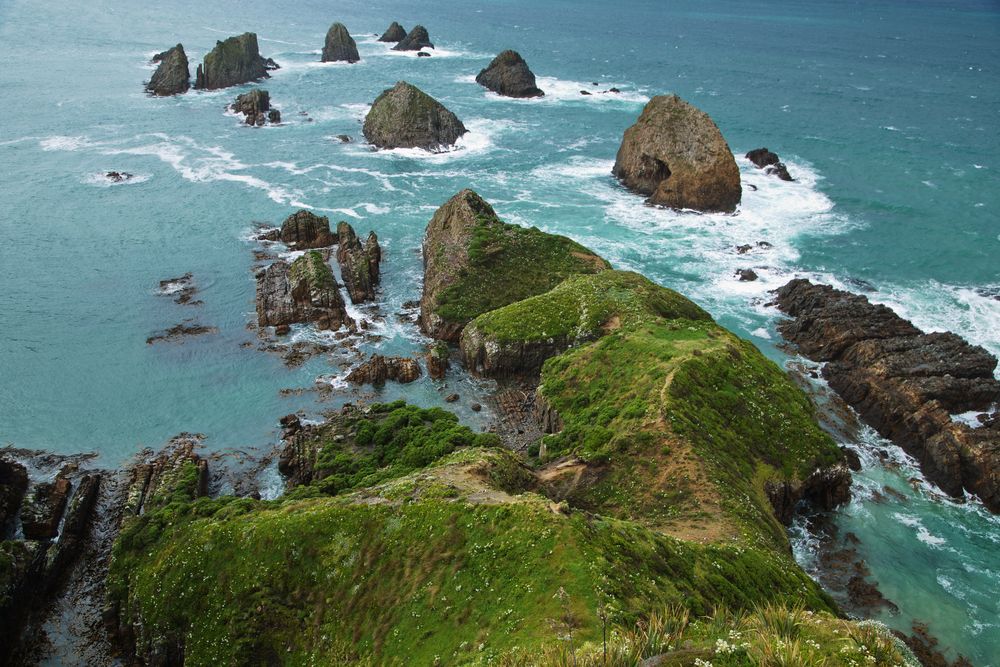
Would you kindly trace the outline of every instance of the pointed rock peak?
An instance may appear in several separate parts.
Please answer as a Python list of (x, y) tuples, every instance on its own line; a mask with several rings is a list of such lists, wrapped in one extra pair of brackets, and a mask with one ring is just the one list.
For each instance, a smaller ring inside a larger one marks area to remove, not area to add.
[(407, 34), (406, 30), (397, 22), (394, 21), (378, 40), (379, 42), (397, 43), (403, 40)]
[(504, 96), (519, 98), (538, 97), (545, 94), (536, 85), (535, 76), (518, 52), (511, 50), (506, 50), (501, 53), (484, 69), (476, 77), (477, 82), (492, 91)]
[(434, 45), (430, 41), (427, 29), (421, 25), (416, 25), (392, 50), (407, 51), (418, 51), (423, 48), (434, 48)]
[(321, 57), (322, 62), (333, 62), (338, 61), (352, 63), (359, 62), (360, 56), (355, 41), (350, 35), (346, 27), (341, 23), (337, 22), (329, 27)]
[(460, 120), (450, 111), (437, 101), (416, 87), (404, 81), (399, 81), (394, 87), (383, 92), (374, 102), (365, 119), (362, 133), (370, 143), (380, 148), (421, 148), (432, 151), (453, 145), (467, 130)]
[(186, 92), (190, 86), (190, 76), (188, 60), (181, 44), (177, 44), (176, 46), (154, 56), (153, 62), (159, 62), (159, 65), (146, 86), (146, 90), (153, 95), (162, 96), (174, 95)]

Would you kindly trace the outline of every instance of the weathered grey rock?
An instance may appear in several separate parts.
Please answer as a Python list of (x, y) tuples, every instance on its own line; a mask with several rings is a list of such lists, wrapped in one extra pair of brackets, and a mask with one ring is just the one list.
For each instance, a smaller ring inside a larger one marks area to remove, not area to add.
[(648, 203), (682, 209), (691, 209), (709, 212), (733, 212), (741, 198), (740, 174), (731, 150), (716, 125), (708, 115), (674, 95), (654, 97), (645, 107), (637, 122), (626, 130), (612, 172), (628, 188), (639, 194), (646, 195)]
[(7, 526), (12, 522), (23, 499), (28, 486), (28, 477), (26, 468), (21, 464), (15, 461), (0, 457), (0, 540), (4, 537)]
[(392, 50), (407, 51), (418, 51), (423, 48), (434, 48), (434, 45), (430, 42), (427, 29), (420, 25), (416, 25)]
[(535, 77), (522, 57), (516, 51), (506, 50), (501, 53), (484, 69), (476, 77), (477, 83), (503, 96), (519, 98), (526, 98), (543, 96), (544, 92), (537, 87)]
[(303, 209), (291, 215), (282, 222), (280, 233), (280, 240), (291, 248), (297, 250), (312, 249), (332, 246), (337, 242), (336, 237), (330, 232), (329, 219), (325, 216), (318, 216), (307, 210)]
[(331, 25), (326, 36), (321, 58), (322, 62), (328, 62), (345, 61), (349, 63), (359, 62), (360, 57), (355, 40), (350, 35), (346, 27), (338, 22)]
[(750, 160), (753, 164), (767, 173), (776, 176), (782, 180), (789, 181), (795, 180), (790, 175), (784, 163), (782, 163), (777, 155), (766, 148), (758, 148), (747, 153), (745, 157)]
[(951, 418), (952, 414), (991, 409), (1000, 401), (1000, 382), (993, 376), (998, 360), (983, 348), (970, 344), (953, 333), (926, 334), (885, 306), (870, 303), (867, 298), (797, 278), (775, 292), (779, 309), (795, 318), (779, 325), (779, 331), (808, 358), (827, 362), (822, 371), (831, 388), (860, 413), (863, 420), (918, 459), (926, 476), (948, 493), (957, 496), (966, 491), (978, 495), (992, 512), (1000, 512), (1000, 420), (986, 418), (984, 425), (974, 429)]
[(318, 251), (313, 250), (298, 258), (290, 265), (283, 261), (276, 262), (258, 272), (256, 277), (257, 283), (256, 305), (259, 327), (286, 325), (294, 323), (313, 322), (320, 329), (335, 330), (345, 326), (353, 330), (356, 324), (346, 313), (345, 305), (332, 272)]
[(397, 22), (393, 22), (382, 35), (378, 40), (380, 42), (397, 43), (405, 39), (407, 34), (404, 28)]
[(68, 479), (60, 474), (51, 482), (45, 482), (37, 484), (32, 488), (25, 499), (21, 512), (22, 527), (26, 539), (33, 540), (50, 539), (56, 537), (60, 520), (61, 520), (72, 485)]
[(468, 130), (454, 114), (433, 98), (409, 83), (400, 80), (394, 87), (383, 92), (374, 102), (365, 119), (362, 133), (370, 143), (380, 148), (421, 148), (432, 151), (453, 145)]
[(253, 126), (264, 126), (267, 122), (276, 123), (280, 122), (280, 112), (276, 109), (271, 108), (269, 94), (265, 89), (254, 89), (246, 93), (240, 94), (230, 107), (233, 112), (245, 114), (245, 124)]
[(351, 300), (355, 304), (375, 300), (376, 288), (380, 281), (379, 265), (381, 258), (381, 249), (374, 231), (371, 231), (363, 247), (352, 226), (345, 222), (340, 222), (337, 227), (338, 239), (337, 260), (341, 269), (341, 275)]
[(411, 358), (401, 357), (385, 357), (374, 353), (369, 360), (363, 363), (351, 371), (345, 379), (349, 382), (359, 384), (383, 385), (388, 379), (401, 383), (411, 383), (420, 377), (422, 371), (417, 361)]
[(161, 96), (168, 96), (186, 92), (190, 86), (190, 76), (188, 60), (181, 44), (178, 44), (174, 47), (153, 57), (155, 62), (160, 63), (146, 86), (147, 91), (154, 95)]
[(197, 67), (195, 88), (211, 90), (237, 85), (269, 77), (268, 70), (277, 68), (277, 64), (260, 56), (256, 34), (248, 32), (238, 36), (230, 37), (223, 41), (218, 41), (213, 50), (206, 55), (203, 62)]

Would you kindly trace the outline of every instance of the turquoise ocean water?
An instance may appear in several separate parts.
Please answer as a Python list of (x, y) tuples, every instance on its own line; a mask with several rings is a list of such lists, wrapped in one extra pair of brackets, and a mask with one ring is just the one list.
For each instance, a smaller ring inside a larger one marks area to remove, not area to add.
[[(276, 417), (300, 408), (314, 412), (351, 398), (345, 392), (320, 405), (312, 392), (284, 396), (279, 390), (341, 384), (343, 365), (319, 356), (292, 370), (276, 355), (239, 345), (254, 341), (251, 231), (255, 222), (274, 224), (302, 205), (379, 234), (386, 251), (383, 340), (364, 349), (411, 354), (424, 343), (417, 331), (394, 316), (404, 301), (419, 297), (421, 234), (434, 209), (461, 188), (472, 187), (493, 203), (504, 219), (572, 236), (613, 261), (690, 295), (728, 326), (784, 363), (767, 292), (798, 275), (871, 292), (925, 329), (952, 329), (1000, 354), (1000, 226), (995, 215), (1000, 206), (1000, 6), (995, 2), (601, 2), (575, 1), (294, 3), (244, 2), (79, 3), (8, 0), (0, 4), (0, 88), (5, 96), (0, 132), (0, 442), (64, 452), (95, 451), (110, 466), (181, 431), (204, 432), (209, 449), (264, 449), (277, 441)], [(895, 449), (899, 470), (869, 460), (855, 501), (835, 517), (842, 529), (856, 532), (873, 575), (901, 612), (882, 619), (901, 630), (917, 619), (976, 665), (1000, 665), (1000, 522), (974, 504), (953, 504), (924, 484), (911, 488), (914, 466)], [(737, 216), (699, 216), (647, 208), (609, 176), (618, 142), (650, 96), (674, 91), (711, 114), (737, 155), (762, 145), (779, 153), (798, 180), (787, 184), (765, 176), (739, 158), (746, 188)], [(258, 33), (262, 52), (283, 65), (264, 86), (286, 121), (279, 127), (248, 129), (224, 111), (238, 89), (151, 100), (142, 92), (150, 55), (182, 41), (194, 66), (218, 39), (250, 30)], [(360, 124), (374, 96), (401, 78), (416, 84), (454, 110), (471, 130), (456, 151), (434, 156), (417, 151), (370, 152), (361, 140)], [(539, 78), (545, 99), (513, 102), (486, 93), (472, 78), (503, 48), (519, 49)], [(458, 390), (462, 417), (475, 426), (489, 419), (465, 407), (489, 388), (456, 374), (446, 390), (426, 380), (384, 392), (429, 405)], [(393, 53), (373, 39), (393, 20), (427, 26), (437, 47), (430, 59)], [(326, 27), (343, 21), (358, 40), (362, 61), (354, 66), (317, 63)], [(192, 271), (204, 305), (183, 307), (155, 293), (160, 280)], [(149, 346), (146, 337), (189, 318), (220, 329), (217, 335)], [(891, 485), (906, 497), (873, 503), (870, 489)], [(137, 175), (129, 183), (109, 185), (100, 175), (113, 168)], [(740, 257), (733, 247), (758, 240), (774, 246)], [(740, 284), (733, 271), (752, 266), (762, 279)], [(796, 544), (804, 565), (812, 561), (808, 543)], [(862, 448), (886, 445), (868, 433)], [(351, 145), (331, 140), (341, 133), (356, 138)]]

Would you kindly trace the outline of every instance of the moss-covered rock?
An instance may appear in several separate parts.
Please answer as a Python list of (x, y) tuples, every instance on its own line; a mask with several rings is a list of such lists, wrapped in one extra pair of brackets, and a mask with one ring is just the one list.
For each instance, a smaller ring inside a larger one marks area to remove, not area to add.
[(379, 42), (398, 43), (406, 37), (407, 32), (399, 23), (394, 21), (378, 39)]
[(428, 225), (423, 242), (424, 283), (421, 301), (420, 323), (423, 331), (434, 338), (457, 342), (464, 326), (479, 315), (549, 290), (571, 275), (597, 272), (610, 268), (607, 262), (579, 244), (565, 237), (504, 223), (489, 204), (473, 191), (464, 190), (453, 197), (436, 211)]
[(637, 273), (608, 270), (569, 278), (550, 291), (480, 315), (466, 326), (461, 337), (461, 349), (466, 366), (477, 373), (491, 376), (536, 375), (546, 359), (578, 344), (595, 339), (606, 333), (635, 325), (649, 319), (670, 319), (711, 320), (710, 316), (694, 303), (674, 291), (661, 287)]
[(334, 330), (344, 326), (352, 328), (356, 325), (348, 314), (336, 280), (330, 268), (319, 252), (312, 250), (297, 258), (291, 265), (283, 261), (277, 261), (259, 271), (256, 277), (257, 286), (256, 307), (259, 327), (287, 325), (304, 322), (314, 322), (318, 328)]
[(283, 221), (280, 230), (280, 240), (294, 250), (300, 250), (320, 248), (331, 246), (337, 243), (337, 238), (331, 233), (329, 218), (325, 216), (319, 216), (307, 210), (303, 209), (291, 215)]
[(146, 90), (153, 95), (162, 96), (168, 96), (186, 92), (190, 86), (190, 76), (188, 60), (181, 43), (157, 55), (154, 60), (160, 63), (146, 86)]
[(376, 289), (380, 281), (380, 272), (381, 250), (376, 233), (371, 230), (363, 246), (350, 224), (342, 221), (337, 224), (337, 258), (341, 271), (341, 275), (352, 303), (358, 304), (374, 300), (376, 296)]
[(429, 48), (433, 49), (434, 45), (430, 41), (427, 29), (421, 25), (416, 25), (393, 48), (393, 50), (404, 51), (418, 51), (424, 48)]
[(363, 134), (372, 145), (381, 148), (420, 148), (433, 151), (451, 146), (468, 131), (459, 119), (439, 102), (416, 87), (404, 81), (399, 81), (393, 88), (385, 90), (376, 98), (364, 121)]
[(358, 62), (360, 58), (355, 40), (350, 35), (346, 27), (338, 22), (331, 25), (327, 33), (321, 57), (322, 62), (344, 61), (350, 63)]
[(628, 188), (647, 197), (648, 203), (681, 209), (732, 212), (741, 200), (740, 175), (733, 154), (716, 125), (708, 115), (675, 95), (654, 97), (646, 106), (636, 123), (626, 130), (612, 172)]
[(246, 83), (268, 77), (268, 63), (259, 53), (257, 37), (255, 33), (248, 32), (238, 36), (230, 37), (223, 41), (218, 41), (215, 47), (204, 58), (204, 62), (197, 67), (195, 88), (211, 90)]

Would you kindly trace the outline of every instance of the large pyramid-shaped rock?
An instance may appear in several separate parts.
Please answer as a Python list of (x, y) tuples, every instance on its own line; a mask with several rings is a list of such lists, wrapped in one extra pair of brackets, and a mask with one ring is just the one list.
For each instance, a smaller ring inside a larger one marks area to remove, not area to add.
[(425, 27), (417, 24), (392, 50), (407, 51), (418, 51), (423, 48), (434, 48), (434, 45), (430, 42), (428, 33)]
[(238, 36), (231, 37), (217, 43), (214, 49), (205, 56), (204, 61), (197, 69), (195, 89), (217, 89), (245, 83), (268, 77), (266, 60), (260, 56), (256, 34), (248, 32)]
[(188, 61), (182, 45), (178, 43), (176, 46), (155, 56), (155, 62), (160, 62), (158, 67), (146, 86), (147, 91), (158, 96), (168, 96), (186, 92), (190, 85), (190, 77)]
[(434, 150), (453, 145), (457, 139), (468, 131), (456, 116), (433, 98), (409, 83), (400, 81), (392, 88), (385, 91), (376, 99), (366, 117), (363, 128), (363, 134), (370, 143), (380, 148), (419, 148)]
[(321, 57), (322, 62), (345, 61), (349, 63), (359, 62), (360, 58), (355, 40), (350, 35), (347, 29), (343, 24), (338, 22), (333, 24), (328, 31)]
[(682, 209), (692, 209), (709, 212), (733, 212), (741, 198), (740, 174), (733, 155), (718, 128), (709, 116), (675, 95), (654, 97), (645, 107), (637, 122), (625, 131), (612, 173), (628, 188), (648, 197), (648, 203)]
[(393, 22), (378, 40), (380, 42), (397, 43), (403, 40), (406, 36), (406, 30), (397, 22)]
[(519, 98), (538, 97), (545, 94), (536, 85), (535, 75), (531, 72), (523, 58), (516, 51), (506, 50), (501, 53), (484, 69), (476, 77), (476, 82), (492, 91), (504, 96)]

